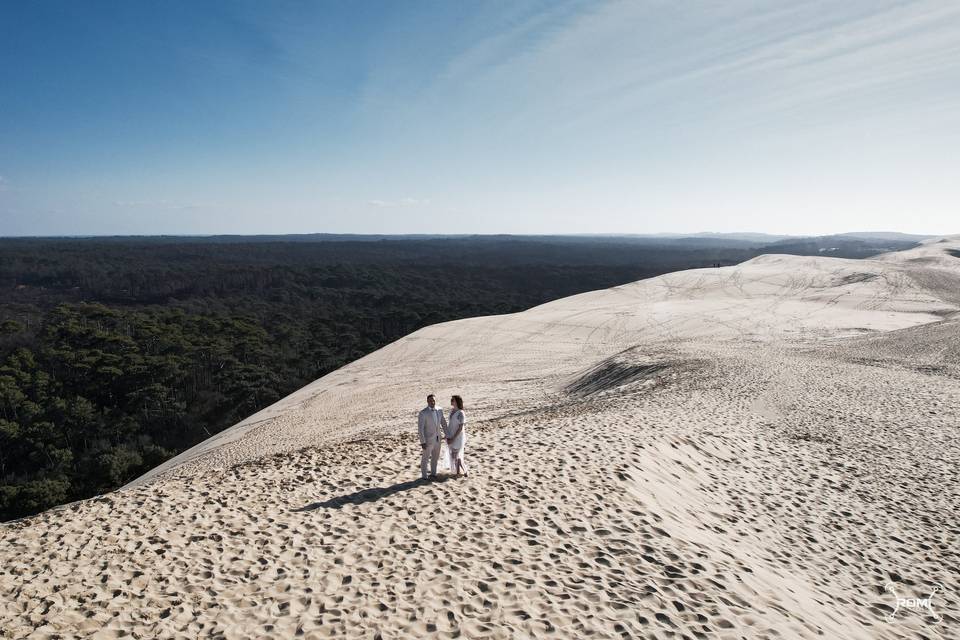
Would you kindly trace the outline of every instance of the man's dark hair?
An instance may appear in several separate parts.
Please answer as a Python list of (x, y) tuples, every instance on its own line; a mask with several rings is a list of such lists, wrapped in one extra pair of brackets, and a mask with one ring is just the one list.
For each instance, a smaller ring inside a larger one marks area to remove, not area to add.
[(433, 398), (434, 398), (434, 394), (429, 394), (427, 397), (427, 399), (428, 403), (430, 399)]

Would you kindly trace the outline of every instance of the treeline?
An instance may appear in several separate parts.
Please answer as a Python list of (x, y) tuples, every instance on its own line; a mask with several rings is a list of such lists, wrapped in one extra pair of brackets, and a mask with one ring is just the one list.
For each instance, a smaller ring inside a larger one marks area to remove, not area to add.
[(95, 495), (117, 487), (311, 381), (422, 326), (458, 318), (518, 311), (553, 299), (686, 268), (735, 263), (763, 252), (761, 248), (664, 246), (609, 240), (458, 239), (228, 243), (147, 239), (0, 239), (0, 486), (0, 521), (32, 514), (61, 503)]

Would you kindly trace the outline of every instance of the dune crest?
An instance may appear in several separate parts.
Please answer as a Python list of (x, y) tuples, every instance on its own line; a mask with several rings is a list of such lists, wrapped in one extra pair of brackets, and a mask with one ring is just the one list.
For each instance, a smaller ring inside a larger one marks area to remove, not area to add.
[[(956, 473), (960, 459), (960, 238), (951, 238), (868, 260), (766, 255), (733, 267), (691, 270), (563, 299), (518, 314), (468, 319), (424, 328), (323, 378), (181, 455), (117, 492), (0, 527), (0, 625), (6, 637), (302, 637), (620, 637), (945, 638), (960, 635), (960, 490)], [(414, 418), (427, 392), (465, 396), (470, 479), (417, 483), (419, 460)], [(924, 597), (939, 584), (933, 615), (897, 607), (888, 583), (905, 595)]]

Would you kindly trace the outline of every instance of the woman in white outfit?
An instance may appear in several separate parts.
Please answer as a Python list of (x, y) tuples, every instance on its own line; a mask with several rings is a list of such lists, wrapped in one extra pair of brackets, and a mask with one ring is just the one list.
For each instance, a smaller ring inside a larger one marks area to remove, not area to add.
[(466, 478), (468, 474), (464, 460), (465, 430), (466, 418), (463, 409), (463, 399), (458, 395), (453, 395), (451, 399), (451, 407), (446, 432), (446, 440), (448, 447), (451, 473), (459, 476), (461, 471)]

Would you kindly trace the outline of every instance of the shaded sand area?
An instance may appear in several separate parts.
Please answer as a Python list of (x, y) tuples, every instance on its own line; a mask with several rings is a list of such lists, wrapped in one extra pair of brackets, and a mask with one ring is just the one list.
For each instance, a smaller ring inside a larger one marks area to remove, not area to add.
[[(428, 327), (327, 376), (122, 489), (0, 528), (0, 627), (4, 637), (597, 638), (960, 638), (960, 312), (960, 241), (951, 240), (865, 261), (766, 255), (735, 267), (682, 272), (558, 301), (516, 315), (472, 319)], [(442, 400), (459, 392), (467, 402), (469, 479), (419, 482), (415, 416), (431, 390)], [(896, 597), (925, 597), (936, 587), (931, 611), (896, 607)]]

